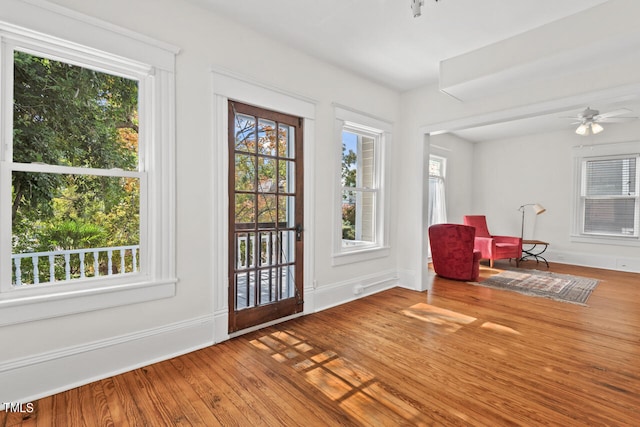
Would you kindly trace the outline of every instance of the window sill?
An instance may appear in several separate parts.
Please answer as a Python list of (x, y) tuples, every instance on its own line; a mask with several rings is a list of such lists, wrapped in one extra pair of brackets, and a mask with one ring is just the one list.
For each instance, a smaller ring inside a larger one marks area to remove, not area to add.
[(351, 249), (347, 251), (337, 253), (332, 255), (332, 265), (335, 266), (343, 265), (371, 260), (389, 256), (390, 250), (389, 246), (377, 246), (375, 247), (367, 247)]
[(177, 279), (168, 279), (157, 281), (145, 281), (134, 283), (107, 285), (99, 288), (67, 290), (53, 293), (43, 293), (35, 295), (30, 292), (13, 292), (2, 295), (3, 299), (0, 302), (0, 326), (10, 325), (79, 313), (93, 311), (113, 307), (167, 298), (175, 296)]

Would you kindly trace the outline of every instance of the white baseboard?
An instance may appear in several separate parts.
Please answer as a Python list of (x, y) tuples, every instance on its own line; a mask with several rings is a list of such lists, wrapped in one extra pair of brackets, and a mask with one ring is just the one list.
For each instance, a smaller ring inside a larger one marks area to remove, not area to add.
[(173, 324), (110, 339), (67, 348), (6, 362), (0, 364), (0, 402), (17, 402), (26, 403), (92, 382), (148, 365), (212, 345), (213, 318), (209, 315)]
[(373, 275), (363, 276), (357, 278), (328, 285), (319, 286), (315, 291), (314, 298), (315, 312), (320, 311), (352, 301), (399, 285), (398, 271), (394, 270), (382, 272)]
[(612, 270), (640, 273), (640, 258), (620, 257), (616, 256), (587, 253), (580, 253), (574, 252), (550, 250), (543, 255), (550, 263), (555, 262), (565, 264)]

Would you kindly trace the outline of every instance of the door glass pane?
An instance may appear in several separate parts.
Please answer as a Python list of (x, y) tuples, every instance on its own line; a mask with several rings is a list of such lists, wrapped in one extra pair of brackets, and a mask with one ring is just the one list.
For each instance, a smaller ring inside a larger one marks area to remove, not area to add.
[(258, 154), (273, 156), (277, 155), (276, 154), (277, 135), (276, 134), (276, 123), (272, 121), (263, 119), (259, 119), (258, 138), (259, 136), (258, 150)]
[(275, 193), (277, 180), (276, 179), (276, 160), (274, 159), (262, 157), (257, 157), (258, 165), (258, 192), (268, 192)]
[(257, 276), (255, 271), (248, 271), (235, 274), (236, 298), (236, 309), (246, 309), (255, 306), (255, 290), (257, 282)]
[(295, 278), (295, 265), (289, 265), (281, 267), (280, 272), (280, 278), (281, 282), (280, 291), (280, 298), (289, 298), (294, 296), (295, 290), (295, 284), (294, 286)]
[(240, 114), (236, 114), (235, 119), (235, 150), (247, 152), (255, 152), (256, 148), (255, 137), (255, 126), (256, 128), (255, 118), (250, 116)]
[(288, 231), (281, 231), (279, 244), (280, 246), (278, 254), (279, 264), (289, 263), (295, 263), (295, 241), (296, 243), (295, 231), (290, 230)]
[(295, 158), (295, 128), (287, 125), (280, 124), (279, 129), (278, 155), (281, 157), (290, 158)]
[(238, 191), (253, 191), (255, 188), (255, 156), (243, 154), (235, 154), (235, 189)]
[(262, 232), (258, 233), (260, 237), (260, 245), (259, 249), (260, 255), (259, 262), (260, 260), (260, 266), (267, 266), (275, 264), (277, 261), (277, 240), (275, 237), (276, 232), (272, 231)]
[(236, 270), (244, 270), (252, 267), (255, 265), (254, 258), (254, 250), (255, 238), (254, 240), (255, 233), (236, 233)]
[(263, 194), (258, 194), (258, 222), (260, 228), (275, 228), (277, 215), (277, 198), (275, 195)]
[(236, 225), (251, 224), (255, 222), (255, 194), (235, 194), (235, 221)]
[(293, 193), (295, 192), (295, 162), (286, 160), (279, 160), (278, 165), (278, 192)]
[(295, 227), (295, 196), (278, 196), (278, 208), (279, 212), (278, 219), (280, 224), (285, 227)]
[(260, 289), (260, 299), (259, 303), (264, 304), (276, 301), (280, 299), (278, 292), (278, 274), (277, 276), (278, 268), (268, 268), (270, 269), (261, 270), (259, 275), (260, 281), (259, 287)]

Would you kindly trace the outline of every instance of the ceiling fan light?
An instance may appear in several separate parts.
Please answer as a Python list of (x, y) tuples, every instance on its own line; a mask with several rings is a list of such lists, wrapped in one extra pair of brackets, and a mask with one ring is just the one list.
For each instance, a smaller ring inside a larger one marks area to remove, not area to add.
[(591, 126), (591, 130), (594, 135), (599, 133), (603, 131), (604, 130), (602, 126), (597, 123), (592, 123)]
[(584, 135), (588, 135), (589, 129), (588, 125), (587, 125), (583, 123), (575, 130), (576, 134), (584, 136)]

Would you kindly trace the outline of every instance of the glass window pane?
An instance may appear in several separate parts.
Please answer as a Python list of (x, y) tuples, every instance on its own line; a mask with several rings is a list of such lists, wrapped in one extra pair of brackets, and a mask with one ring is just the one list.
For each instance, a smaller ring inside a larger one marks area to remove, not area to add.
[(356, 244), (371, 243), (375, 242), (375, 192), (349, 191), (343, 191), (342, 216), (342, 233), (343, 245), (352, 246)]
[(587, 199), (585, 203), (585, 223), (584, 228), (585, 233), (619, 235), (623, 236), (627, 235), (632, 236), (637, 235), (635, 216), (635, 209), (636, 199)]
[(54, 165), (111, 169), (138, 170), (138, 82), (133, 80), (17, 51), (14, 54), (14, 74), (13, 161), (23, 163), (37, 162)]
[(358, 152), (358, 135), (351, 132), (343, 131), (342, 136), (342, 183), (343, 187), (356, 187), (357, 166)]
[(636, 195), (636, 158), (627, 158), (625, 159), (616, 159), (594, 160), (586, 162), (586, 196), (604, 196), (606, 195), (617, 196)]
[[(140, 235), (140, 180), (135, 178), (70, 175), (24, 172), (12, 172), (12, 202), (14, 207), (12, 225), (12, 248), (15, 284), (46, 282), (124, 273), (138, 271)], [(30, 254), (33, 266), (28, 271), (23, 270), (25, 258), (18, 254)], [(96, 253), (95, 248), (110, 248)]]
[(375, 162), (374, 150), (375, 140), (370, 137), (363, 136), (361, 139), (360, 150), (358, 155), (360, 162), (357, 181), (359, 187), (371, 189), (374, 188), (375, 176), (374, 177), (375, 170), (374, 166)]

